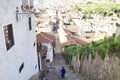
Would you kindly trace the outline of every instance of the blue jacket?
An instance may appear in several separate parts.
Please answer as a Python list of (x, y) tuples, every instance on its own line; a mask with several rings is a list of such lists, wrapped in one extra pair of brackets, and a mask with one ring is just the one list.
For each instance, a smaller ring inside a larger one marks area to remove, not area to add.
[(63, 66), (60, 72), (63, 74), (67, 73), (66, 72), (65, 68)]

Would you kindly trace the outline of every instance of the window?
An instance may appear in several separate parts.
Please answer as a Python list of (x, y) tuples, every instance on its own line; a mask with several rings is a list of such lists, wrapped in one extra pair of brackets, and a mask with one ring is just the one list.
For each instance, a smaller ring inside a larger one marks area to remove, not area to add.
[(37, 67), (37, 63), (35, 66), (35, 70)]
[(4, 26), (4, 33), (6, 45), (7, 50), (9, 50), (14, 44), (14, 38), (13, 33), (12, 24), (11, 24)]
[(19, 68), (19, 73), (21, 73), (21, 71), (22, 71), (24, 67), (24, 63), (23, 62)]
[(35, 45), (35, 41), (33, 45), (34, 45), (35, 48), (36, 43)]
[(33, 29), (32, 28), (31, 21), (31, 17), (29, 17), (29, 30)]

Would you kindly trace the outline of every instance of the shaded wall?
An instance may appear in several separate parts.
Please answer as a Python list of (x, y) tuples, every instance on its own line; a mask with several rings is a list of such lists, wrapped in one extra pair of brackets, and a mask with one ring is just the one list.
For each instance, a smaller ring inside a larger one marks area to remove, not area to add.
[(72, 61), (72, 65), (75, 71), (78, 71), (80, 68), (80, 73), (84, 74), (85, 75), (96, 79), (97, 80), (120, 80), (120, 62), (118, 58), (114, 56), (110, 58), (111, 57), (106, 57), (105, 60), (103, 60), (100, 58), (101, 57), (97, 55), (95, 59), (93, 60), (91, 60), (90, 56), (89, 59), (82, 60), (79, 64), (78, 61), (79, 59), (75, 57), (73, 57)]

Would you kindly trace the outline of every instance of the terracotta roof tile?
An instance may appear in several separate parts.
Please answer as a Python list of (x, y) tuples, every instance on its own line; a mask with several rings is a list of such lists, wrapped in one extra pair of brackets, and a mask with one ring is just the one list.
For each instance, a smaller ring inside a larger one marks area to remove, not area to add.
[(43, 17), (36, 18), (35, 21), (38, 22), (46, 22), (50, 20), (50, 17), (48, 16), (41, 16)]
[(51, 21), (49, 21), (49, 24), (52, 26), (54, 26), (55, 23)]
[(64, 31), (69, 34), (70, 33), (75, 33), (79, 30), (78, 29), (74, 27), (69, 27), (71, 28), (64, 28)]
[(39, 33), (36, 35), (37, 39), (37, 43), (52, 42), (54, 43), (55, 41), (55, 36), (49, 33), (45, 32), (40, 32), (42, 33)]
[(83, 44), (87, 43), (87, 42), (81, 39), (77, 38), (75, 39), (77, 44)]
[(78, 38), (74, 37), (73, 38), (68, 35), (69, 36), (65, 36), (67, 37), (67, 41), (63, 43), (63, 47), (64, 46), (74, 45), (72, 44), (77, 45), (88, 43), (86, 41)]

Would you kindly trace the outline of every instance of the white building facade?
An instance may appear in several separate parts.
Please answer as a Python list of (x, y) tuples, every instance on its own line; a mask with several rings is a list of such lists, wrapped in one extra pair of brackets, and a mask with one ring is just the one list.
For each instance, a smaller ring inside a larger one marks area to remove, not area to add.
[(21, 2), (24, 2), (28, 4), (30, 4), (23, 8), (32, 8), (28, 6), (31, 5), (32, 5), (33, 2), (30, 0), (0, 0), (0, 35), (0, 80), (28, 80), (32, 75), (37, 73), (38, 71), (38, 62), (37, 58), (36, 43), (36, 37), (34, 23), (34, 15), (32, 14), (18, 14), (17, 16), (16, 12), (17, 8), (20, 12), (24, 12), (20, 9), (24, 7), (22, 5), (23, 3)]
[(53, 47), (51, 42), (47, 42), (49, 43), (42, 43), (42, 45), (47, 46), (47, 53), (46, 60), (49, 59), (51, 64), (52, 61), (53, 63)]

